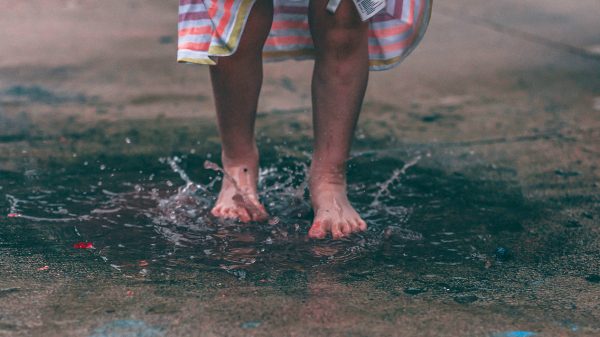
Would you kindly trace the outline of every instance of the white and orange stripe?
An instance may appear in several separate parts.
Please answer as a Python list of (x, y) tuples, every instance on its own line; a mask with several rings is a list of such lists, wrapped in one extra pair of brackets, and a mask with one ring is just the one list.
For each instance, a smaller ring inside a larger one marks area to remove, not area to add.
[[(179, 10), (178, 51), (178, 62), (215, 65), (218, 57), (234, 54), (251, 9), (256, 0), (180, 0)], [(401, 62), (416, 46), (424, 34), (430, 19), (432, 0), (388, 0), (388, 8), (370, 19), (369, 48), (371, 70), (383, 70), (388, 69)], [(273, 22), (270, 33), (263, 50), (264, 60), (305, 59), (312, 57), (314, 48), (309, 30), (307, 13), (309, 0), (273, 0), (275, 8)]]

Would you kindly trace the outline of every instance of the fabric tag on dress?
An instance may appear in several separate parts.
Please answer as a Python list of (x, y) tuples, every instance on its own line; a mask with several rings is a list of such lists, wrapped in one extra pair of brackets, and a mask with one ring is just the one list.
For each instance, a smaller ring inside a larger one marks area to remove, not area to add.
[(333, 14), (335, 13), (341, 1), (342, 0), (329, 0), (326, 7), (329, 12)]
[(359, 13), (362, 20), (365, 21), (369, 19), (375, 15), (380, 11), (386, 7), (386, 0), (353, 0)]
[(396, 0), (387, 0), (387, 4), (386, 9), (387, 14), (394, 16), (396, 5)]

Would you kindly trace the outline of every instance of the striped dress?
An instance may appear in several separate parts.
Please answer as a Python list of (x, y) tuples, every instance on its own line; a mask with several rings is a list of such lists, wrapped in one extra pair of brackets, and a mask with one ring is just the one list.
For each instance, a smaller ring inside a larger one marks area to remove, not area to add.
[[(236, 49), (250, 11), (255, 1), (268, 1), (266, 0), (179, 0), (178, 51), (178, 62), (214, 65), (218, 57), (232, 55)], [(370, 70), (385, 70), (397, 65), (414, 49), (424, 34), (430, 18), (432, 0), (387, 0), (387, 7), (370, 19), (369, 46)], [(312, 58), (314, 48), (308, 26), (308, 4), (310, 0), (274, 0), (274, 18), (270, 33), (263, 50), (264, 60), (304, 59)]]

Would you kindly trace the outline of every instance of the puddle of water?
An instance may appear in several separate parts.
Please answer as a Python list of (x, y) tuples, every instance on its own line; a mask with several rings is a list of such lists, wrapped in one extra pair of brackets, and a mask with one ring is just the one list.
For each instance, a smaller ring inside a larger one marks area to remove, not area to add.
[(91, 99), (82, 94), (73, 95), (65, 94), (58, 94), (46, 88), (37, 85), (27, 86), (16, 85), (8, 88), (6, 90), (0, 91), (0, 102), (7, 104), (14, 103), (40, 103), (47, 104), (76, 103), (82, 104), (87, 102)]
[[(66, 251), (100, 260), (117, 272), (146, 276), (179, 268), (217, 269), (224, 270), (243, 280), (248, 272), (271, 270), (304, 270), (321, 266), (341, 266), (352, 261), (366, 261), (387, 265), (408, 266), (415, 263), (448, 266), (476, 263), (480, 266), (493, 249), (489, 236), (501, 232), (522, 231), (522, 222), (531, 216), (531, 210), (524, 202), (518, 188), (508, 186), (505, 182), (473, 181), (460, 174), (449, 174), (423, 165), (419, 154), (403, 159), (371, 152), (357, 155), (350, 161), (348, 190), (352, 202), (369, 225), (368, 231), (344, 240), (309, 240), (306, 235), (312, 219), (305, 182), (308, 163), (305, 157), (272, 151), (262, 155), (263, 166), (260, 172), (260, 196), (272, 216), (267, 222), (244, 225), (211, 217), (210, 209), (216, 198), (222, 175), (212, 164), (205, 165), (211, 154), (161, 158), (148, 155), (137, 158), (105, 157), (101, 160), (82, 159), (67, 166), (31, 169), (22, 174), (3, 172), (0, 179), (4, 199), (1, 209), (6, 216), (3, 220), (11, 225), (0, 228), (0, 246), (41, 251), (47, 254)], [(94, 243), (91, 249), (73, 249), (78, 242)]]

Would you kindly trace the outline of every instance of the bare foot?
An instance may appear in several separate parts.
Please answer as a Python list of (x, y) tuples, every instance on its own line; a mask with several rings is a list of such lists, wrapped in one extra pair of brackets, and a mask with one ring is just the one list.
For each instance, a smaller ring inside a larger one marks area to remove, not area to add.
[(243, 164), (231, 165), (225, 164), (226, 160), (224, 160), (224, 174), (222, 186), (216, 203), (210, 213), (216, 217), (227, 219), (237, 219), (242, 222), (259, 221), (263, 221), (268, 218), (268, 214), (259, 200), (257, 192), (258, 165), (257, 161), (250, 161), (249, 165)]
[(343, 175), (339, 174), (325, 174), (311, 175), (310, 183), (311, 199), (315, 215), (312, 226), (309, 231), (309, 237), (313, 238), (322, 239), (330, 232), (334, 240), (351, 235), (352, 233), (365, 231), (367, 226), (355, 209), (351, 205), (347, 197), (345, 179)]

